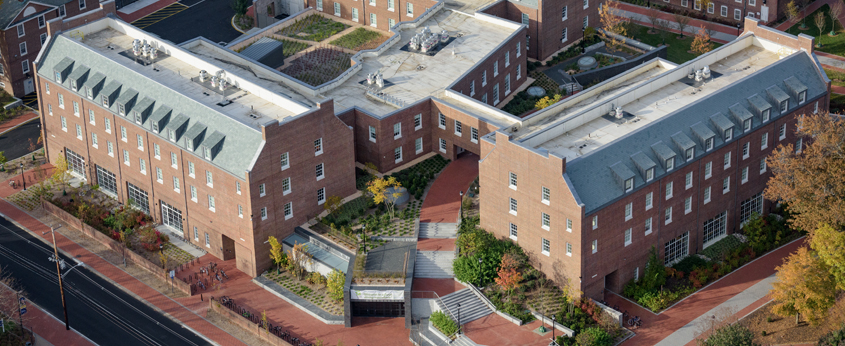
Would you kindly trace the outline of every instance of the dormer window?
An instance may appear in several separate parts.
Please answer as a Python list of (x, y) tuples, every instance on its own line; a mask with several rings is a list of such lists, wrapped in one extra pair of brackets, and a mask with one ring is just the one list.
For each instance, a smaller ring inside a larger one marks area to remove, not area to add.
[(694, 155), (694, 148), (689, 148), (688, 150), (687, 148), (685, 155), (686, 153), (686, 161), (690, 161), (693, 159)]
[(667, 172), (672, 170), (674, 167), (674, 157), (672, 158), (670, 158), (665, 161), (666, 170)]
[(785, 100), (780, 103), (780, 109), (781, 113), (787, 112), (788, 106), (789, 101), (787, 100)]
[(56, 79), (55, 77), (57, 83), (62, 83), (62, 73), (60, 71), (56, 71), (55, 74)]
[(70, 82), (71, 87), (72, 91), (77, 91), (77, 85), (76, 80), (71, 79)]
[(170, 129), (169, 131), (168, 129), (168, 136), (171, 141), (175, 142), (176, 140), (176, 132), (174, 130)]
[(189, 151), (193, 151), (193, 141), (190, 139), (186, 139), (186, 146)]
[(141, 113), (137, 112), (134, 112), (134, 117), (137, 124), (142, 124), (143, 120)]
[(743, 121), (743, 128), (744, 132), (746, 132), (750, 131), (751, 127), (751, 119), (747, 119)]
[(625, 192), (629, 192), (632, 191), (634, 183), (634, 179), (632, 178), (625, 180)]
[(102, 98), (102, 103), (104, 107), (110, 107), (109, 104), (109, 97), (107, 95), (103, 95)]
[(733, 134), (732, 128), (730, 128), (724, 131), (724, 138), (725, 142), (726, 142), (732, 139), (732, 132)]
[(765, 122), (769, 121), (770, 119), (771, 109), (766, 109), (762, 111), (762, 121)]
[(714, 147), (714, 138), (707, 138), (705, 141), (705, 150), (708, 151), (712, 150)]
[(119, 115), (125, 116), (125, 105), (121, 103), (118, 103), (118, 111)]
[(154, 133), (159, 133), (159, 128), (158, 124), (154, 122), (152, 125), (152, 129)]
[(205, 158), (206, 159), (211, 160), (211, 151), (207, 146), (203, 146), (203, 155)]
[(86, 95), (89, 99), (93, 99), (93, 89), (90, 87), (86, 87)]
[(654, 176), (654, 168), (650, 168), (646, 170), (646, 179), (645, 179), (647, 182), (653, 180)]
[(805, 91), (798, 93), (798, 103), (801, 104), (805, 102), (806, 100), (806, 91)]

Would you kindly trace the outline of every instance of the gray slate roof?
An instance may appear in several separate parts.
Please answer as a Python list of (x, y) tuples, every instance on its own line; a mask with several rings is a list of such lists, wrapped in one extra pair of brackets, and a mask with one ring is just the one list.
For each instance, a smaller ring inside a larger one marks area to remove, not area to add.
[[(827, 92), (826, 85), (816, 68), (813, 60), (805, 52), (799, 52), (783, 59), (739, 81), (689, 105), (594, 152), (567, 162), (566, 173), (570, 178), (575, 191), (585, 205), (585, 213), (590, 214), (624, 196), (624, 186), (618, 181), (618, 174), (625, 172), (632, 172), (637, 166), (628, 158), (640, 152), (659, 162), (658, 154), (664, 157), (673, 154), (683, 156), (676, 145), (665, 145), (681, 134), (688, 138), (694, 136), (689, 124), (700, 122), (715, 131), (716, 127), (709, 121), (715, 113), (728, 114), (727, 105), (737, 105), (750, 108), (747, 98), (755, 94), (765, 93), (766, 89), (774, 85), (784, 87), (784, 81), (792, 75), (808, 88), (807, 100), (811, 100)], [(635, 191), (645, 186), (644, 176), (634, 174)], [(655, 170), (655, 181), (666, 174), (664, 165), (659, 164)], [(726, 144), (721, 136), (715, 136), (715, 150)], [(695, 154), (697, 158), (705, 154), (702, 144), (696, 144)], [(777, 107), (773, 107), (770, 122), (782, 116)], [(797, 107), (797, 100), (791, 98), (788, 113)], [(745, 135), (739, 131), (734, 131), (733, 142)], [(759, 118), (753, 121), (753, 129), (759, 128), (760, 124)], [(677, 160), (675, 170), (688, 163)], [(727, 120), (738, 124), (734, 117)], [(723, 122), (727, 117), (716, 121)], [(624, 170), (620, 165), (630, 168)]]
[[(4, 28), (8, 27), (21, 11), (22, 11), (29, 5), (30, 1), (6, 0), (8, 1), (3, 1), (2, 6), (0, 6), (0, 27)], [(70, 2), (70, 0), (39, 0), (38, 3), (50, 6), (55, 6), (57, 7), (63, 4)], [(42, 12), (37, 12), (37, 13), (27, 16), (24, 20), (40, 15)]]
[[(216, 110), (213, 105), (206, 105), (182, 94), (180, 90), (173, 90), (81, 44), (62, 35), (57, 35), (43, 55), (38, 70), (41, 77), (55, 81), (54, 68), (66, 57), (74, 61), (71, 74), (77, 69), (90, 69), (85, 86), (100, 86), (100, 90), (94, 89), (94, 104), (103, 107), (99, 99), (104, 91), (114, 90), (119, 93), (112, 101), (109, 108), (114, 114), (118, 113), (117, 100), (123, 100), (134, 97), (136, 106), (147, 106), (152, 103), (152, 114), (139, 126), (152, 133), (152, 121), (159, 121), (162, 127), (156, 135), (167, 141), (165, 128), (178, 128), (183, 132), (198, 123), (207, 125), (206, 140), (201, 144), (210, 146), (219, 145), (211, 162), (222, 169), (227, 171), (240, 178), (244, 178), (244, 172), (248, 170), (263, 141), (260, 131), (243, 124)], [(132, 104), (126, 104), (126, 115), (132, 115), (132, 111), (145, 108), (134, 109)], [(176, 144), (185, 149), (185, 142), (181, 136)], [(85, 98), (85, 88), (79, 88), (78, 94)], [(70, 90), (68, 81), (66, 77), (62, 84)], [(199, 152), (194, 152), (198, 160), (204, 160)], [(202, 143), (193, 143), (196, 147)], [(133, 118), (130, 123), (136, 124)]]

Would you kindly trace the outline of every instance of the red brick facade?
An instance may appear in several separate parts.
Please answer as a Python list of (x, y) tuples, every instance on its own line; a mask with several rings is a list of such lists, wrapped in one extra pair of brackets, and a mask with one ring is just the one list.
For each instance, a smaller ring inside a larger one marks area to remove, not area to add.
[[(429, 8), (437, 4), (437, 1), (431, 0), (307, 0), (307, 7), (312, 7), (324, 13), (340, 17), (347, 20), (353, 21), (385, 31), (390, 29), (390, 21), (394, 20), (394, 25), (404, 21), (410, 21), (418, 17), (422, 14)], [(372, 20), (372, 14), (375, 14), (375, 24)], [(335, 12), (339, 8), (339, 15)], [(353, 17), (357, 12), (357, 18)]]

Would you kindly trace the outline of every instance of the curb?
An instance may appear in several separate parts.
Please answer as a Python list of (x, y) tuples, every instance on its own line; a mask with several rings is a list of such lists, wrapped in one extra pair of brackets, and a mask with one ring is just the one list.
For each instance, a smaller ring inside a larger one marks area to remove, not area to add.
[(6, 130), (3, 130), (0, 134), (1, 135), (13, 130), (23, 125), (32, 121), (40, 118), (40, 116), (38, 115), (30, 119), (24, 121)]
[(234, 20), (235, 20), (235, 16), (233, 16), (230, 21), (231, 26), (237, 31), (241, 33), (242, 34), (246, 34), (246, 32), (241, 30), (241, 29), (236, 26)]

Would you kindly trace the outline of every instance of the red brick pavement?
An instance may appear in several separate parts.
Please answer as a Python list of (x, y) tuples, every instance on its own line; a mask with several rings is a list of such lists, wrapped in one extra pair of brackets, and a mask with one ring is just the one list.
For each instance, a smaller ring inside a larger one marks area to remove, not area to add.
[[(63, 322), (48, 314), (39, 307), (28, 301), (27, 306), (27, 313), (24, 317), (23, 323), (25, 328), (29, 328), (36, 334), (48, 342), (56, 346), (92, 346), (96, 345), (73, 329), (66, 330)], [(0, 286), (0, 289), (9, 290), (4, 286)]]
[[(6, 198), (17, 192), (22, 191), (23, 187), (22, 183), (21, 174), (16, 174), (0, 184), (0, 197)], [(33, 169), (25, 171), (23, 175), (26, 181), (27, 187), (30, 187), (39, 182)], [(43, 165), (45, 177), (51, 176), (54, 170), (53, 164), (47, 163)], [(12, 188), (11, 181), (15, 181), (16, 185), (16, 188)]]
[[(532, 331), (541, 325), (541, 321), (534, 321), (524, 325), (518, 326), (498, 315), (494, 313), (465, 324), (464, 325), (464, 334), (476, 343), (481, 345), (512, 346), (535, 345), (548, 345), (552, 336), (551, 331), (542, 336)], [(556, 331), (556, 335), (560, 335), (560, 332)]]
[(413, 278), (412, 291), (422, 292), (425, 291), (434, 291), (440, 298), (448, 294), (467, 288), (455, 280), (450, 278), (448, 279), (424, 278)]
[(29, 112), (9, 120), (0, 124), (0, 133), (2, 133), (12, 129), (13, 128), (34, 119), (40, 118), (38, 114), (33, 112)]
[(159, 10), (172, 4), (179, 1), (177, 0), (160, 0), (147, 6), (134, 12), (129, 14), (117, 11), (118, 18), (119, 17), (126, 22), (130, 23), (141, 18)]
[(634, 332), (638, 334), (622, 344), (626, 346), (641, 345), (654, 345), (699, 316), (723, 303), (732, 297), (767, 277), (775, 273), (775, 268), (782, 264), (784, 258), (804, 244), (803, 238), (769, 253), (726, 276), (657, 315), (611, 292), (605, 295), (605, 299), (611, 307), (618, 305), (622, 311), (626, 311), (633, 316), (640, 316), (643, 320), (643, 325)]
[(420, 222), (429, 222), (434, 223), (438, 222), (455, 223), (459, 217), (460, 203), (460, 191), (466, 192), (472, 182), (478, 175), (478, 164), (479, 156), (472, 154), (467, 154), (448, 164), (434, 182), (428, 192), (420, 211)]
[(417, 245), (417, 250), (422, 251), (455, 251), (455, 243), (456, 239), (452, 238), (419, 238)]

